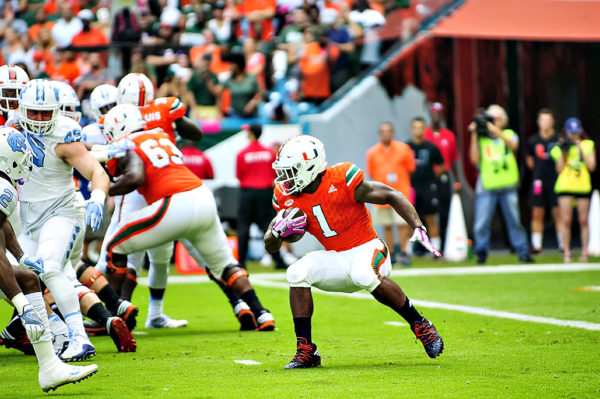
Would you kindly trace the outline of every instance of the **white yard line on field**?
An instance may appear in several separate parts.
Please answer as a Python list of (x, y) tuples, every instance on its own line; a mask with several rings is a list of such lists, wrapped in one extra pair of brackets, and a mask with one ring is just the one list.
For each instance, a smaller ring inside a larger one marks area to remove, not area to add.
[[(600, 264), (588, 263), (573, 263), (569, 264), (551, 264), (529, 265), (509, 265), (487, 266), (447, 267), (404, 269), (392, 270), (391, 276), (396, 277), (426, 276), (431, 275), (439, 276), (454, 275), (473, 275), (496, 274), (529, 273), (557, 272), (595, 271), (600, 269)], [(169, 276), (169, 283), (176, 284), (192, 284), (211, 281), (206, 275), (179, 275), (179, 276)], [(280, 280), (285, 278), (284, 272), (276, 272), (274, 273), (259, 273), (251, 275), (251, 281), (256, 278), (274, 280)], [(143, 277), (138, 279), (138, 283), (142, 285), (147, 285), (147, 278)]]
[(259, 365), (262, 363), (252, 360), (234, 360), (235, 363), (246, 365)]
[[(402, 269), (392, 271), (392, 276), (397, 277), (405, 276), (450, 275), (471, 275), (550, 272), (571, 272), (600, 270), (600, 264), (572, 263), (574, 264), (515, 265), (436, 268)], [(412, 299), (411, 300), (415, 305), (424, 307), (450, 310), (492, 317), (569, 327), (600, 331), (600, 324), (582, 321), (566, 320), (515, 313), (511, 312), (493, 310), (485, 308)], [(251, 276), (252, 283), (259, 286), (288, 289), (288, 284), (281, 280), (285, 278), (283, 273), (258, 273)], [(171, 276), (168, 282), (172, 284), (190, 284), (210, 281), (207, 276)], [(374, 299), (371, 295), (363, 292), (351, 293), (327, 292), (313, 288), (314, 291), (327, 295), (348, 297), (360, 299)], [(147, 278), (139, 278), (138, 283), (142, 285), (147, 285)]]

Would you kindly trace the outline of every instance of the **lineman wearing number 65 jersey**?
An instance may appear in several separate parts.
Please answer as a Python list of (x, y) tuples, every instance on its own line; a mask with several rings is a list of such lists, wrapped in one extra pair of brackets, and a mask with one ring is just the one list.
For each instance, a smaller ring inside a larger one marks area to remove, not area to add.
[[(106, 165), (113, 176), (121, 176), (110, 188), (109, 195), (122, 195), (137, 189), (149, 205), (127, 215), (119, 223), (115, 233), (107, 238), (107, 258), (109, 271), (117, 272), (127, 267), (127, 255), (142, 250), (155, 247), (171, 241), (186, 239), (195, 247), (213, 272), (219, 278), (247, 303), (255, 316), (259, 331), (269, 331), (275, 328), (273, 317), (260, 303), (247, 277), (247, 273), (239, 265), (233, 256), (218, 218), (215, 201), (209, 189), (183, 164), (182, 155), (162, 129), (143, 130), (145, 123), (138, 108), (129, 104), (121, 104), (109, 111), (105, 118), (104, 133), (118, 140), (124, 136), (136, 144), (136, 148), (123, 158), (110, 160)], [(116, 273), (122, 280), (125, 275)]]
[[(402, 194), (383, 184), (364, 181), (363, 171), (349, 161), (327, 168), (324, 145), (314, 137), (303, 135), (290, 138), (281, 147), (273, 166), (277, 174), (273, 204), (278, 213), (264, 237), (266, 249), (272, 253), (279, 250), (283, 240), (292, 234), (304, 232), (304, 228), (319, 240), (326, 250), (310, 252), (287, 269), (287, 277), (290, 287), (290, 302), (297, 339), (297, 356), (284, 368), (289, 369), (314, 367), (320, 365), (321, 359), (316, 347), (311, 338), (311, 319), (313, 311), (312, 286), (328, 291), (341, 292), (352, 292), (364, 289), (368, 291), (380, 302), (390, 307), (407, 321), (431, 358), (437, 357), (443, 351), (443, 341), (432, 324), (418, 313), (399, 286), (388, 277), (391, 271), (391, 264), (387, 247), (377, 236), (365, 203), (388, 204), (415, 229), (411, 241), (417, 241), (436, 255), (441, 256), (430, 242), (415, 209)], [(300, 208), (306, 215), (296, 216), (296, 209), (284, 214), (287, 208)]]
[[(62, 360), (77, 361), (94, 356), (96, 351), (85, 333), (77, 296), (72, 282), (64, 271), (66, 265), (80, 260), (86, 221), (95, 231), (100, 227), (104, 202), (110, 182), (101, 165), (88, 152), (81, 142), (81, 129), (74, 120), (59, 115), (59, 92), (50, 81), (38, 79), (28, 82), (20, 94), (20, 122), (33, 154), (33, 168), (29, 180), (19, 188), (20, 210), (22, 229), (19, 241), (27, 253), (35, 254), (44, 260), (46, 271), (40, 277), (52, 294), (69, 330), (70, 344), (61, 355)], [(76, 190), (72, 177), (74, 167), (92, 183), (91, 199), (86, 203)]]

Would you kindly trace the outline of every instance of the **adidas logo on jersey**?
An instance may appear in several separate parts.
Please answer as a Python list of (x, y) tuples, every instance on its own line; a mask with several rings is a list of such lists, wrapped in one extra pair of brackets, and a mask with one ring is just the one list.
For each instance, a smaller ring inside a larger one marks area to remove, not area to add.
[(332, 184), (329, 189), (328, 192), (329, 193), (335, 192), (338, 190), (332, 185), (334, 184)]

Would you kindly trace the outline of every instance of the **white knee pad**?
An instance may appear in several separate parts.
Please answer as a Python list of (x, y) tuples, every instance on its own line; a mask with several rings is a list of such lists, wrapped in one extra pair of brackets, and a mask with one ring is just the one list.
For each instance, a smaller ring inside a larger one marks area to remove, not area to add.
[(286, 278), (289, 283), (290, 287), (304, 287), (306, 288), (311, 287), (311, 283), (308, 279), (309, 262), (308, 262), (303, 258), (288, 267), (286, 271)]

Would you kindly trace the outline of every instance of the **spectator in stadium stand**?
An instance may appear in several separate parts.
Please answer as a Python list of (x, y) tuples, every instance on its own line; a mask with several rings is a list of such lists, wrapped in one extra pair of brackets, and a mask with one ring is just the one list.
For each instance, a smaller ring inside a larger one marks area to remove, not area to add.
[(272, 24), (273, 17), (275, 16), (276, 6), (276, 0), (243, 0), (241, 7), (243, 16), (247, 22), (247, 24), (243, 22), (241, 28), (244, 33), (244, 36), (247, 36), (262, 40), (271, 40), (274, 34)]
[(478, 117), (480, 129), (475, 121), (471, 122), (468, 128), (471, 133), (470, 154), (471, 161), (480, 169), (475, 191), (474, 251), (477, 256), (477, 263), (482, 265), (486, 262), (490, 249), (491, 223), (499, 202), (504, 219), (511, 245), (522, 263), (529, 263), (534, 262), (530, 255), (527, 234), (520, 220), (519, 200), (517, 189), (519, 182), (519, 171), (515, 155), (519, 145), (519, 139), (517, 133), (507, 128), (508, 118), (506, 111), (500, 106), (495, 104), (488, 107), (486, 114), (493, 122)]
[(220, 89), (218, 80), (216, 75), (209, 70), (211, 59), (210, 54), (205, 54), (194, 66), (190, 79), (187, 84), (188, 91), (193, 94), (196, 105), (196, 110), (190, 110), (195, 119), (212, 119), (216, 118), (218, 114), (216, 104), (217, 99)]
[(50, 75), (51, 79), (64, 81), (71, 84), (81, 75), (81, 71), (77, 61), (75, 52), (71, 51), (58, 50), (56, 53), (55, 60), (58, 60), (58, 62), (55, 61), (53, 73)]
[(299, 66), (301, 73), (301, 92), (303, 101), (311, 102), (318, 105), (331, 95), (331, 72), (332, 66), (336, 61), (339, 56), (340, 52), (336, 45), (331, 43), (325, 32), (320, 33), (317, 41), (314, 40), (314, 28), (306, 28), (303, 33), (305, 46), (302, 56), (299, 62)]
[(408, 143), (414, 154), (416, 168), (415, 172), (411, 175), (411, 182), (414, 192), (414, 206), (422, 220), (424, 220), (432, 245), (436, 248), (441, 248), (441, 240), (437, 218), (439, 210), (439, 205), (437, 181), (442, 174), (446, 172), (442, 155), (438, 147), (434, 144), (426, 140), (424, 136), (425, 128), (425, 119), (421, 117), (414, 117), (411, 122), (411, 127), (412, 139)]
[(50, 32), (46, 27), (42, 27), (34, 40), (33, 53), (33, 64), (32, 71), (34, 78), (47, 78), (53, 73), (54, 69), (52, 49), (55, 47)]
[(129, 72), (134, 73), (142, 73), (151, 79), (156, 87), (156, 67), (148, 62), (146, 60), (143, 53), (143, 49), (140, 47), (136, 47), (132, 49), (131, 56), (131, 67)]
[(76, 18), (73, 8), (69, 2), (65, 1), (60, 6), (60, 11), (61, 17), (54, 26), (51, 31), (53, 39), (59, 47), (63, 48), (67, 47), (71, 44), (73, 37), (83, 29), (82, 21), (77, 16)]
[[(565, 135), (561, 141), (560, 145), (554, 147), (551, 151), (551, 156), (555, 161), (558, 174), (555, 186), (555, 191), (558, 196), (558, 201), (560, 210), (561, 232), (564, 248), (564, 262), (572, 262), (571, 243), (571, 227), (574, 201), (576, 203), (579, 223), (582, 250), (579, 261), (588, 262), (589, 226), (588, 218), (590, 203), (590, 195), (592, 188), (590, 175), (596, 168), (595, 142), (589, 139), (583, 129), (580, 121), (576, 118), (570, 118), (565, 121)], [(599, 223), (595, 219), (592, 223)]]
[(0, 3), (5, 5), (0, 8), (0, 16), (2, 17), (0, 20), (0, 37), (3, 37), (5, 29), (11, 28), (19, 35), (23, 35), (28, 33), (29, 27), (25, 21), (17, 17), (12, 4), (5, 1)]
[(83, 74), (74, 81), (74, 85), (76, 88), (77, 94), (79, 99), (87, 98), (93, 89), (102, 84), (108, 84), (115, 85), (116, 83), (109, 70), (104, 67), (102, 57), (100, 53), (92, 52), (88, 54), (88, 64), (90, 69), (87, 73)]
[(537, 123), (539, 129), (538, 133), (530, 138), (528, 143), (526, 161), (528, 167), (532, 172), (532, 185), (530, 203), (532, 208), (531, 223), (531, 247), (534, 254), (542, 253), (545, 215), (546, 208), (550, 210), (555, 224), (557, 242), (560, 250), (562, 250), (562, 238), (560, 232), (560, 216), (557, 197), (554, 189), (557, 177), (555, 162), (550, 153), (553, 147), (559, 143), (560, 135), (554, 128), (554, 116), (550, 109), (544, 108), (539, 111)]
[(226, 5), (224, 1), (218, 1), (214, 4), (213, 11), (213, 18), (209, 20), (207, 24), (208, 28), (212, 31), (215, 37), (216, 42), (220, 44), (226, 44), (230, 41), (232, 34), (232, 27), (231, 20), (224, 15), (224, 10)]
[(350, 20), (360, 25), (363, 30), (362, 41), (363, 45), (360, 60), (362, 67), (368, 67), (378, 62), (380, 58), (381, 45), (381, 41), (378, 36), (377, 32), (380, 27), (384, 26), (386, 21), (384, 16), (379, 12), (369, 8), (368, 0), (357, 0), (354, 4), (354, 9), (349, 16)]
[[(383, 183), (402, 193), (406, 198), (411, 199), (410, 175), (415, 171), (416, 167), (413, 152), (407, 144), (394, 139), (394, 128), (391, 122), (383, 122), (379, 127), (379, 136), (380, 142), (367, 151), (366, 168), (367, 174), (375, 181)], [(405, 266), (412, 264), (406, 251), (407, 245), (412, 232), (409, 225), (389, 206), (383, 206), (375, 205), (373, 215), (374, 224), (383, 226), (385, 240), (390, 251), (390, 257), (395, 263), (400, 262)], [(398, 226), (399, 253), (395, 251), (393, 226)]]
[(53, 21), (48, 21), (48, 16), (43, 9), (44, 8), (40, 8), (36, 11), (35, 18), (35, 23), (29, 27), (29, 35), (32, 40), (35, 41), (42, 28), (46, 28), (49, 32), (56, 23)]
[[(460, 191), (460, 184), (458, 174), (457, 162), (459, 157), (454, 133), (443, 126), (443, 105), (438, 102), (434, 102), (430, 107), (430, 113), (432, 124), (424, 130), (424, 139), (435, 144), (440, 151), (444, 161), (445, 170), (439, 177), (437, 181), (439, 207), (440, 227), (440, 232), (443, 244), (445, 244), (445, 236), (447, 225), (450, 202), (453, 193)], [(439, 246), (435, 248), (444, 248)]]
[(211, 56), (210, 71), (218, 76), (221, 81), (226, 80), (230, 75), (230, 64), (222, 59), (221, 47), (214, 42), (214, 35), (211, 30), (205, 29), (203, 32), (204, 40), (204, 44), (192, 47), (189, 54), (192, 64), (194, 64), (202, 57), (207, 54)]
[(280, 50), (290, 51), (291, 44), (300, 44), (303, 40), (302, 30), (309, 26), (308, 16), (306, 12), (303, 8), (298, 8), (293, 11), (292, 18), (292, 22), (284, 27), (283, 28), (276, 39), (277, 45)]
[[(262, 132), (261, 124), (243, 125), (242, 129), (247, 132), (250, 143), (236, 155), (236, 176), (240, 182), (240, 190), (239, 208), (237, 225), (239, 256), (240, 263), (244, 268), (248, 249), (250, 225), (255, 222), (262, 232), (266, 232), (270, 222), (276, 214), (272, 206), (273, 190), (273, 183), (276, 176), (272, 166), (276, 156), (272, 149), (258, 142)], [(286, 268), (278, 252), (272, 255), (277, 268)]]
[(265, 55), (257, 51), (257, 44), (255, 39), (249, 37), (243, 40), (243, 51), (246, 62), (246, 67), (245, 72), (256, 77), (259, 86), (262, 90), (266, 90), (265, 78), (265, 74), (264, 74), (266, 62)]
[[(251, 118), (257, 115), (258, 106), (262, 99), (262, 94), (255, 77), (244, 72), (246, 63), (243, 55), (238, 53), (234, 53), (229, 55), (228, 61), (230, 62), (231, 77), (223, 84), (223, 89), (229, 91), (230, 101), (230, 106), (224, 111), (228, 117), (247, 118)], [(223, 100), (224, 93), (221, 92), (220, 100)]]
[(189, 168), (195, 175), (202, 179), (214, 179), (214, 173), (212, 164), (210, 160), (203, 151), (202, 151), (196, 146), (194, 141), (188, 140), (183, 140), (181, 147), (181, 151), (183, 155), (183, 164)]
[(74, 46), (100, 46), (108, 44), (108, 40), (103, 31), (92, 26), (92, 22), (94, 18), (94, 14), (89, 9), (82, 9), (77, 16), (82, 22), (83, 27), (81, 31), (74, 36), (71, 43)]
[(19, 37), (19, 36), (13, 28), (9, 28), (4, 31), (4, 39), (2, 43), (2, 55), (4, 60), (6, 64), (14, 65), (27, 59), (26, 51)]
[(321, 21), (327, 36), (331, 43), (335, 44), (340, 49), (340, 55), (333, 66), (331, 80), (332, 91), (336, 90), (344, 84), (351, 76), (351, 58), (356, 48), (354, 38), (348, 26), (344, 25), (344, 20), (337, 8), (326, 8), (321, 15)]

